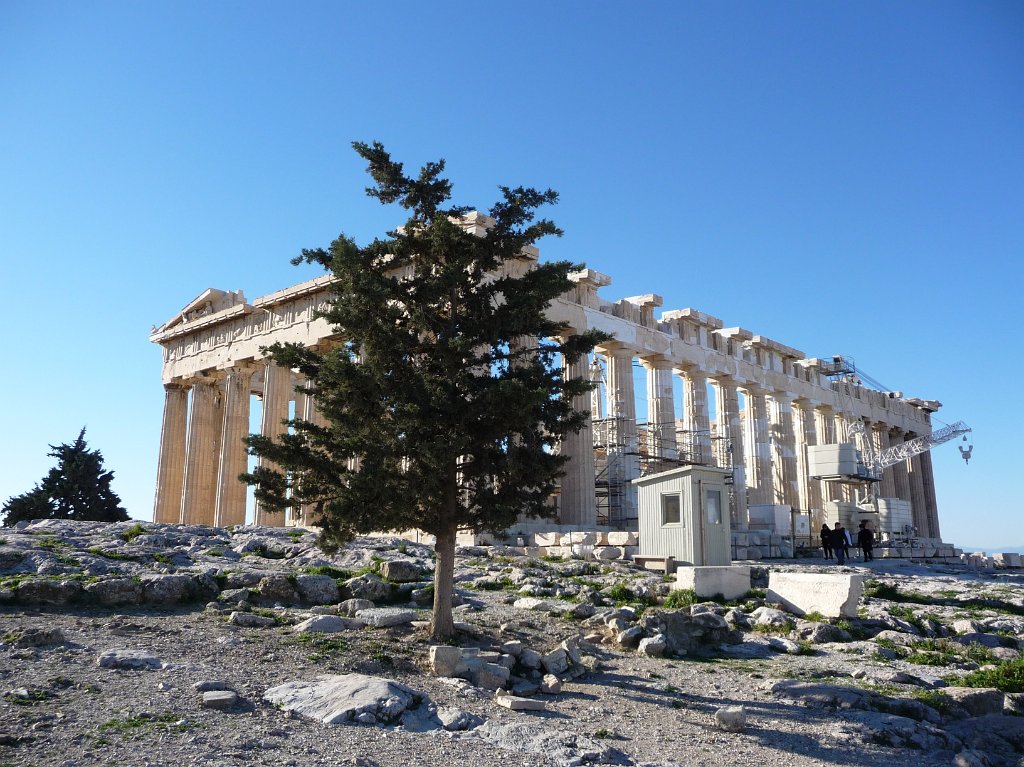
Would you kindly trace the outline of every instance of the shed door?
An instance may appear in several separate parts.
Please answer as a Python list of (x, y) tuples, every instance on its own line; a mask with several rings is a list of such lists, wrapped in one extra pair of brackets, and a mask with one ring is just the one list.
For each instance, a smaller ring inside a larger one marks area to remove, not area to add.
[(730, 564), (729, 549), (729, 532), (724, 517), (727, 500), (722, 486), (700, 484), (702, 515), (702, 542), (703, 546), (702, 557), (702, 563), (706, 566), (718, 566)]

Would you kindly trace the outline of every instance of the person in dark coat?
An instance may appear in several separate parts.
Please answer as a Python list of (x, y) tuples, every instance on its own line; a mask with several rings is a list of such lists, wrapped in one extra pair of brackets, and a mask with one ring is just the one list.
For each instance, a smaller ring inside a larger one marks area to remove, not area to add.
[(823, 524), (820, 532), (820, 539), (824, 557), (826, 559), (832, 559), (833, 555), (833, 548), (831, 542), (831, 532), (826, 524)]
[(835, 552), (837, 563), (844, 566), (846, 560), (847, 538), (845, 528), (837, 521), (831, 533), (831, 543)]
[(867, 527), (867, 521), (861, 521), (857, 537), (857, 542), (863, 553), (864, 561), (873, 561), (873, 551), (874, 535), (872, 530)]

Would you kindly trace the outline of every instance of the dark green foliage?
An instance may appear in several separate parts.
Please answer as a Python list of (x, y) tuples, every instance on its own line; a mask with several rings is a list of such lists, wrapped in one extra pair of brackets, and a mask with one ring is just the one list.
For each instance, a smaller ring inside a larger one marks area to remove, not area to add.
[(999, 664), (993, 668), (980, 669), (965, 676), (949, 680), (958, 686), (973, 687), (992, 687), (1008, 693), (1024, 693), (1024, 658)]
[(2, 508), (5, 526), (11, 526), (21, 521), (50, 518), (108, 522), (123, 521), (129, 518), (117, 494), (111, 488), (113, 471), (104, 471), (102, 454), (98, 450), (90, 451), (84, 438), (84, 427), (74, 443), (51, 446), (50, 456), (58, 459), (58, 463), (37, 486), (22, 495), (9, 498)]
[(521, 515), (544, 516), (567, 458), (554, 449), (564, 435), (580, 429), (588, 414), (574, 411), (571, 402), (592, 387), (584, 378), (566, 379), (559, 361), (577, 362), (603, 335), (565, 335), (565, 329), (544, 316), (550, 302), (573, 287), (566, 275), (578, 267), (566, 262), (535, 264), (521, 254), (544, 236), (562, 234), (549, 219), (535, 220), (535, 209), (558, 199), (554, 191), (500, 187), (501, 198), (490, 210), (485, 237), (473, 233), (462, 223), (469, 209), (448, 204), (452, 184), (440, 176), (445, 163), (427, 163), (416, 176), (407, 176), (380, 144), (354, 143), (376, 185), (366, 191), (385, 204), (398, 203), (409, 212), (404, 227), (361, 247), (343, 234), (326, 249), (306, 250), (293, 261), (320, 264), (334, 279), (332, 301), (322, 314), (342, 341), (328, 350), (277, 344), (267, 350), (279, 365), (301, 371), (328, 426), (293, 419), (291, 432), (272, 440), (255, 434), (248, 439), (251, 453), (283, 468), (282, 472), (263, 466), (243, 477), (269, 509), (308, 503), (314, 523), (322, 528), (321, 545), (334, 547), (360, 533), (416, 528), (437, 536), (435, 640), (451, 635), (450, 607), (436, 609), (451, 598), (450, 574), (456, 529), (502, 531)]

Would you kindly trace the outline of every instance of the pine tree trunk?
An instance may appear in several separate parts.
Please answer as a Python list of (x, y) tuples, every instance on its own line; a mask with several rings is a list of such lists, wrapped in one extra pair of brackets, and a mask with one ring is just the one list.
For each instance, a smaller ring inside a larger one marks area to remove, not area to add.
[(449, 528), (437, 534), (435, 545), (434, 600), (431, 627), (431, 639), (441, 643), (450, 640), (454, 635), (452, 608), (456, 527), (452, 524)]

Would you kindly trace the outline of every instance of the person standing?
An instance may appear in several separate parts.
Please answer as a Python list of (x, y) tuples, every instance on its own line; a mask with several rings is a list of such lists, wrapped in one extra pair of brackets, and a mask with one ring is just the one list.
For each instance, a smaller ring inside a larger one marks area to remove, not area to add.
[(826, 524), (823, 524), (820, 533), (820, 540), (824, 558), (827, 560), (833, 558), (833, 548), (831, 544), (831, 532)]
[(831, 543), (834, 549), (837, 563), (844, 566), (846, 557), (847, 538), (845, 529), (838, 520), (831, 532)]
[(867, 525), (867, 521), (861, 521), (857, 537), (857, 542), (863, 553), (864, 561), (873, 561), (873, 548), (874, 536), (873, 532)]

